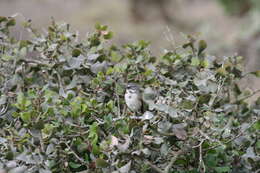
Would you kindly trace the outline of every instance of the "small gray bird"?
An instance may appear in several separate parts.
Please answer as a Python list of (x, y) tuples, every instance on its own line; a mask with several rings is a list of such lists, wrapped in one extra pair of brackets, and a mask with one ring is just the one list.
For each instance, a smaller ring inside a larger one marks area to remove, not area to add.
[(141, 93), (140, 88), (138, 85), (131, 83), (130, 82), (127, 86), (125, 96), (125, 100), (126, 104), (131, 111), (136, 112), (140, 112), (142, 108), (142, 97)]

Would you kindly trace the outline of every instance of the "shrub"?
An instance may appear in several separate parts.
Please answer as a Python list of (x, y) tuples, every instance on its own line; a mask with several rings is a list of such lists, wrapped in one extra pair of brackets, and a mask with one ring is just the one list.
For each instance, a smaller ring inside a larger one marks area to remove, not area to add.
[[(246, 75), (253, 75), (260, 76), (259, 71), (243, 75), (240, 63), (242, 58), (238, 56), (219, 58), (204, 53), (207, 46), (205, 40), (197, 41), (191, 36), (187, 36), (187, 43), (158, 57), (154, 57), (149, 51), (149, 43), (144, 41), (128, 44), (120, 48), (110, 44), (108, 40), (112, 37), (112, 32), (108, 31), (106, 26), (96, 24), (96, 31), (85, 39), (80, 39), (78, 35), (70, 31), (70, 26), (66, 24), (57, 24), (53, 20), (46, 33), (40, 33), (32, 28), (30, 20), (24, 23), (25, 28), (32, 34), (29, 40), (17, 40), (11, 37), (9, 28), (15, 25), (15, 18), (0, 17), (0, 50), (1, 62), (0, 73), (1, 97), (0, 102), (2, 109), (0, 125), (0, 168), (12, 172), (37, 172), (41, 173), (56, 172), (104, 172), (123, 173), (132, 172), (186, 173), (207, 172), (217, 173), (234, 172), (256, 172), (260, 170), (259, 159), (260, 142), (259, 137), (259, 116), (260, 112), (259, 101), (252, 105), (248, 105), (245, 100), (254, 94), (247, 91), (241, 91), (237, 82)], [(143, 99), (147, 106), (147, 111), (143, 114), (135, 114), (125, 108), (124, 95), (125, 85), (130, 82), (135, 82), (144, 88)]]
[(246, 15), (248, 12), (253, 11), (259, 11), (260, 9), (260, 4), (258, 0), (217, 0), (223, 7), (226, 12), (231, 15), (235, 15), (242, 16)]

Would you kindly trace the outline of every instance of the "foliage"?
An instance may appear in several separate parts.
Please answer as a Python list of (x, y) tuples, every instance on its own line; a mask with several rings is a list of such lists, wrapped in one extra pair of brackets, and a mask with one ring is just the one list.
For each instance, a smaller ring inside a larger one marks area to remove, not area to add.
[[(187, 43), (182, 46), (166, 53), (160, 57), (153, 57), (149, 51), (149, 43), (145, 41), (125, 45), (122, 49), (108, 43), (113, 34), (104, 25), (96, 24), (96, 31), (85, 39), (80, 39), (78, 35), (71, 32), (69, 24), (57, 24), (53, 21), (46, 33), (40, 33), (32, 28), (30, 20), (24, 23), (25, 28), (31, 33), (31, 38), (27, 40), (17, 40), (10, 36), (9, 28), (15, 24), (14, 18), (0, 17), (0, 52), (1, 62), (0, 73), (1, 87), (0, 92), (1, 96), (0, 103), (2, 108), (0, 120), (0, 169), (12, 172), (37, 172), (41, 173), (56, 172), (94, 172), (133, 173), (137, 172), (182, 173), (210, 172), (214, 173), (237, 172), (255, 172), (260, 169), (259, 160), (260, 145), (259, 136), (259, 123), (260, 105), (259, 101), (252, 105), (248, 105), (245, 100), (254, 94), (247, 91), (241, 91), (236, 83), (244, 76), (240, 65), (241, 57), (236, 56), (223, 58), (207, 55), (205, 51), (207, 44), (202, 40), (197, 43), (196, 39), (191, 36), (187, 36)], [(147, 106), (147, 111), (143, 114), (135, 114), (127, 110), (123, 99), (125, 87), (128, 82), (135, 82), (144, 88), (143, 99)], [(248, 74), (259, 76), (259, 71)]]
[(237, 15), (242, 16), (246, 14), (250, 11), (256, 10), (259, 11), (260, 9), (260, 2), (257, 0), (218, 0), (218, 1), (224, 8), (227, 13), (233, 15)]

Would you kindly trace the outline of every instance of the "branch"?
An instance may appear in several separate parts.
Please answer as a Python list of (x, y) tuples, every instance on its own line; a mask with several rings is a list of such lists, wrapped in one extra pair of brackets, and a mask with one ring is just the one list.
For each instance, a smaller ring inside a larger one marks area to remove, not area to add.
[(204, 141), (205, 140), (202, 140), (199, 147), (199, 170), (200, 170), (202, 166), (202, 172), (205, 173), (206, 168), (205, 167), (204, 160), (203, 162), (202, 149), (202, 145)]
[(184, 152), (181, 150), (179, 151), (175, 153), (174, 152), (175, 156), (172, 157), (170, 162), (166, 167), (164, 171), (164, 173), (169, 173), (171, 168), (172, 168), (172, 166), (180, 154), (181, 154)]
[(253, 92), (253, 93), (249, 95), (235, 101), (231, 102), (231, 104), (234, 104), (238, 102), (242, 101), (251, 97), (260, 92), (260, 89)]
[(240, 131), (240, 133), (234, 137), (229, 140), (225, 142), (223, 142), (223, 144), (219, 144), (206, 149), (203, 151), (207, 151), (218, 147), (224, 144), (228, 144), (229, 143), (233, 141), (239, 137), (243, 135), (243, 133), (253, 126), (259, 119), (258, 117), (257, 119), (252, 122), (249, 126), (242, 131)]
[(131, 157), (135, 159), (135, 160), (138, 159), (142, 160), (143, 161), (144, 159), (145, 164), (149, 165), (150, 167), (151, 168), (155, 171), (159, 173), (166, 173), (164, 171), (156, 166), (148, 160), (143, 158), (143, 157), (136, 155), (134, 155), (134, 156), (129, 153), (120, 153), (124, 155), (129, 155), (129, 157)]
[(120, 109), (121, 111), (120, 104), (120, 99), (119, 94), (118, 96), (116, 89), (117, 91), (117, 86), (116, 84), (115, 91), (114, 92), (116, 96), (117, 104), (118, 115), (116, 116), (120, 117), (121, 116), (121, 112)]
[(198, 145), (191, 147), (194, 148), (198, 148), (199, 146), (199, 169), (198, 167), (199, 171), (202, 167), (202, 172), (205, 173), (205, 169), (206, 170), (202, 155), (202, 145), (205, 140), (204, 138)]
[(38, 65), (44, 66), (48, 66), (52, 65), (50, 64), (46, 61), (37, 60), (35, 59), (24, 58), (19, 60), (26, 62), (27, 63), (34, 63)]
[(165, 172), (156, 166), (151, 163), (150, 161), (146, 160), (145, 159), (145, 163), (149, 165), (151, 168), (159, 173), (165, 173)]
[(76, 154), (67, 143), (68, 142), (64, 142), (65, 144), (71, 152), (77, 159), (78, 160), (83, 164), (86, 164), (85, 161)]
[(175, 136), (175, 133), (171, 133), (159, 131), (154, 127), (151, 127), (151, 128), (154, 132), (160, 134), (158, 135), (167, 136)]
[[(213, 139), (211, 138), (206, 134), (200, 130), (199, 129), (200, 134), (205, 138), (212, 142), (216, 142), (220, 144), (218, 145), (223, 145), (223, 143), (217, 139)], [(197, 147), (195, 146), (194, 146), (195, 148)]]
[(88, 129), (90, 127), (88, 126), (82, 126), (75, 124), (72, 123), (68, 121), (66, 123), (65, 121), (65, 126), (67, 124), (68, 125), (79, 128), (84, 129)]

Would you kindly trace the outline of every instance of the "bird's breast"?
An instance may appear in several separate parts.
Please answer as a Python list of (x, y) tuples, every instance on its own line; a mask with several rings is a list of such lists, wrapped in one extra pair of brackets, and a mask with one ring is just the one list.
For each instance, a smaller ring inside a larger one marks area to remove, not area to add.
[(127, 105), (130, 109), (134, 111), (138, 111), (141, 107), (141, 99), (139, 95), (134, 93), (126, 93), (125, 96), (125, 100)]

